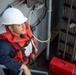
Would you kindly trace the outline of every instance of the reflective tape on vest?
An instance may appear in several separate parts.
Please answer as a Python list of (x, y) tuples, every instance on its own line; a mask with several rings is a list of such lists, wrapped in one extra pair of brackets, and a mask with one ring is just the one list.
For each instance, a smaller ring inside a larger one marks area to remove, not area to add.
[(28, 44), (29, 45), (24, 48), (26, 50), (24, 52), (26, 56), (29, 56), (32, 52), (32, 47), (33, 49), (32, 44), (31, 42)]

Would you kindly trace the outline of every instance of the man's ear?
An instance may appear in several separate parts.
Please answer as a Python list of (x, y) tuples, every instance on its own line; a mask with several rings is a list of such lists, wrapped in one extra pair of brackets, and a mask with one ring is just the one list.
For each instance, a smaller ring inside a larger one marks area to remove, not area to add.
[(9, 28), (8, 29), (12, 32), (13, 32), (13, 26), (11, 25), (7, 27)]

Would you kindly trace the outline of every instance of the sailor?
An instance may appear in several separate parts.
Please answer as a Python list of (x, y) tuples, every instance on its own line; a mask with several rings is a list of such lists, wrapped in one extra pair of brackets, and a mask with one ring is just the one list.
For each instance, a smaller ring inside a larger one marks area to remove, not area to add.
[(3, 70), (5, 73), (5, 75), (18, 75), (18, 73), (21, 69), (22, 71), (23, 69), (24, 75), (31, 75), (31, 73), (28, 67), (28, 63), (29, 64), (33, 63), (34, 58), (35, 60), (35, 55), (36, 55), (38, 51), (36, 47), (36, 40), (35, 40), (31, 31), (27, 22), (27, 19), (22, 13), (19, 9), (15, 8), (9, 8), (5, 10), (2, 16), (2, 25), (0, 27), (0, 64), (4, 65), (9, 69), (3, 69)]

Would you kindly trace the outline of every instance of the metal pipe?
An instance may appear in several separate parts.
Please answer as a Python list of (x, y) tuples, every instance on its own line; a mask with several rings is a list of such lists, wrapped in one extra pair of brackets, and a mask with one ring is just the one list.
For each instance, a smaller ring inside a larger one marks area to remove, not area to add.
[(44, 74), (48, 75), (48, 72), (43, 71), (39, 70), (30, 69), (30, 71), (35, 73)]
[[(52, 0), (47, 1), (49, 2), (48, 11), (48, 26), (47, 37), (48, 37), (52, 34), (50, 33), (51, 31), (51, 17), (52, 5)], [(49, 59), (49, 55), (50, 47), (50, 40), (47, 44), (47, 48), (46, 57), (47, 61)]]
[[(30, 68), (30, 72), (36, 73), (49, 75), (48, 72), (39, 70), (31, 69)], [(22, 75), (23, 71), (24, 70), (21, 70), (18, 75)]]

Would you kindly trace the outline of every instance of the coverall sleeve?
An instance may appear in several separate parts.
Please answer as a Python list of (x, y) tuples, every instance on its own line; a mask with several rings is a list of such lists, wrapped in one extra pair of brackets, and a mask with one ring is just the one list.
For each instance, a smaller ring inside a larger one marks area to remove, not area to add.
[(16, 73), (18, 72), (22, 64), (22, 63), (19, 62), (13, 59), (14, 54), (14, 50), (12, 49), (14, 49), (10, 43), (6, 41), (1, 40), (3, 41), (1, 41), (0, 39), (0, 64), (5, 65), (7, 68)]

